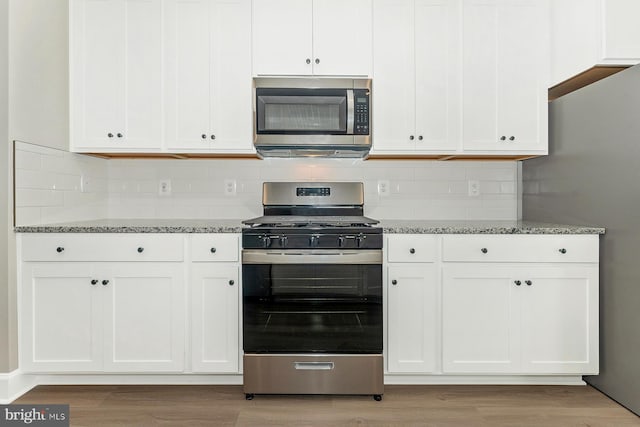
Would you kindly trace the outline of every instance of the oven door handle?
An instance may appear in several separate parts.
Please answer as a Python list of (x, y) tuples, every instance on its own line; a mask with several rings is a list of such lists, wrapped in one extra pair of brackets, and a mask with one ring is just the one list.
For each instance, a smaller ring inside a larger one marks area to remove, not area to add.
[(382, 250), (346, 250), (342, 251), (328, 250), (311, 250), (289, 251), (284, 252), (276, 250), (242, 250), (242, 263), (245, 264), (382, 264)]

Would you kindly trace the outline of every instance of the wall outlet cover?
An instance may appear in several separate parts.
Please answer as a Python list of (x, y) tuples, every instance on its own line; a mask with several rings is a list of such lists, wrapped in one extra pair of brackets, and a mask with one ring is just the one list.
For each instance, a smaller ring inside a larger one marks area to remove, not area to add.
[(377, 188), (379, 197), (380, 196), (389, 196), (391, 192), (390, 184), (390, 180), (378, 180)]
[(160, 196), (170, 196), (172, 192), (171, 184), (171, 180), (167, 179), (161, 179), (159, 182), (159, 189), (158, 191)]

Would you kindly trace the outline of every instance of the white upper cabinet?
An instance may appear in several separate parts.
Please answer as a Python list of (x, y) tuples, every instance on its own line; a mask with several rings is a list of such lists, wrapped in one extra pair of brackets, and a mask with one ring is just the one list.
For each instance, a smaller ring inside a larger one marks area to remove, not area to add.
[(640, 28), (637, 17), (640, 16), (640, 3), (636, 0), (552, 0), (551, 5), (551, 31), (553, 43), (551, 45), (551, 78), (549, 86), (554, 86), (596, 66), (630, 66), (640, 63)]
[(548, 68), (548, 5), (546, 1), (534, 0), (463, 0), (462, 55), (462, 127), (463, 150), (467, 153), (522, 153), (547, 154), (547, 90)]
[(165, 95), (165, 145), (170, 152), (253, 152), (252, 141), (251, 40), (251, 0), (166, 0), (165, 5), (165, 72), (166, 76)]
[(459, 146), (460, 94), (460, 74), (459, 51), (460, 9), (458, 0), (374, 0), (373, 8), (374, 58), (373, 111), (374, 153), (392, 152), (397, 153), (435, 152), (440, 153), (454, 152)]
[(162, 139), (161, 122), (162, 116), (162, 2), (151, 0), (70, 0), (71, 94), (71, 146), (73, 151), (159, 151)]
[(371, 72), (372, 55), (371, 0), (253, 0), (253, 75), (338, 75), (369, 76)]

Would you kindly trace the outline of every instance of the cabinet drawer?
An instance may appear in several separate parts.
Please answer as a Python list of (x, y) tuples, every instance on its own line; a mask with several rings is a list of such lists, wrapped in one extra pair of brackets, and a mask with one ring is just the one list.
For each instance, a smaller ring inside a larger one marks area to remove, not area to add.
[(203, 234), (201, 235), (192, 235), (191, 244), (191, 256), (193, 261), (198, 262), (238, 262), (239, 235), (235, 234)]
[(387, 239), (387, 258), (388, 262), (434, 262), (436, 258), (436, 237), (432, 235), (389, 235)]
[(146, 234), (128, 233), (124, 234), (76, 233), (53, 233), (49, 234), (24, 234), (22, 238), (22, 261), (152, 261), (157, 262), (182, 261), (184, 256), (184, 239), (182, 235), (160, 234)]
[(599, 235), (448, 235), (443, 237), (443, 261), (457, 262), (599, 262)]

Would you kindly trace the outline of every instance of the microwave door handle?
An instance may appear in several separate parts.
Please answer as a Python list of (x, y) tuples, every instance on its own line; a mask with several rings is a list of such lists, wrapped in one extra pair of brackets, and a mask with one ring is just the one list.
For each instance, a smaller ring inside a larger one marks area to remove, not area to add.
[(354, 105), (354, 91), (351, 89), (347, 89), (347, 128), (346, 135), (353, 135), (354, 131), (355, 108)]

